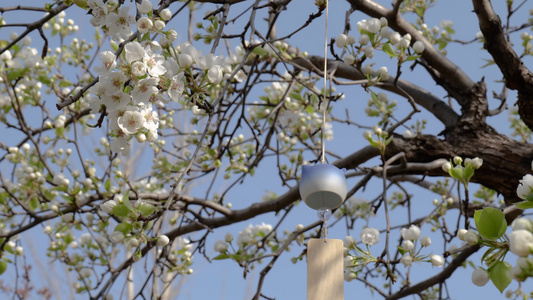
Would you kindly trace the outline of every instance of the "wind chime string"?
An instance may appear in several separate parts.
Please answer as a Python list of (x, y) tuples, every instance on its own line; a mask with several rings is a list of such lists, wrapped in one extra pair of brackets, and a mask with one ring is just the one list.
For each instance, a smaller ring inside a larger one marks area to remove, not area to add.
[(323, 81), (324, 85), (323, 96), (323, 104), (322, 102), (323, 109), (321, 129), (321, 163), (324, 164), (325, 162), (325, 132), (326, 114), (328, 106), (328, 100), (326, 91), (327, 85), (327, 61), (328, 51), (327, 47), (328, 33), (328, 16), (329, 0), (326, 0), (325, 24), (324, 48), (324, 60)]
[[(326, 90), (327, 92), (327, 62), (328, 50), (327, 46), (328, 36), (328, 16), (329, 0), (326, 0), (325, 25), (324, 48), (324, 61), (323, 80), (324, 84), (323, 93), (323, 109), (321, 129), (321, 163), (325, 165), (325, 131), (326, 115), (328, 107), (328, 100)], [(325, 209), (322, 216), (324, 227), (324, 243), (327, 243), (327, 213)]]

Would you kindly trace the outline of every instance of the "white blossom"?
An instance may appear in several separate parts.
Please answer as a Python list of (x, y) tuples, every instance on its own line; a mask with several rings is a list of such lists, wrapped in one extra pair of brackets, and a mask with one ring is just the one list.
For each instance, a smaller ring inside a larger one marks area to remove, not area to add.
[(152, 50), (147, 50), (144, 55), (143, 60), (147, 67), (148, 73), (152, 76), (157, 77), (162, 75), (166, 73), (166, 69), (163, 65), (164, 61), (165, 61), (164, 57), (162, 55), (153, 53)]
[(166, 246), (169, 242), (170, 241), (168, 237), (165, 235), (160, 235), (157, 239), (157, 245), (161, 247), (162, 247)]
[(124, 239), (124, 234), (122, 232), (118, 231), (115, 231), (110, 234), (109, 238), (112, 243), (122, 243), (122, 242)]
[(469, 245), (473, 245), (477, 243), (478, 241), (478, 237), (477, 233), (471, 230), (468, 230), (464, 235), (464, 241), (468, 243)]
[(142, 2), (141, 3), (137, 3), (137, 5), (136, 5), (139, 12), (143, 14), (147, 14), (151, 12), (152, 12), (153, 7), (152, 3), (148, 0), (142, 0)]
[(355, 243), (355, 241), (353, 237), (351, 236), (346, 236), (343, 241), (344, 243), (344, 247), (346, 248), (348, 248), (352, 247)]
[(412, 47), (415, 52), (418, 53), (423, 53), (425, 49), (425, 46), (423, 42), (421, 41), (416, 41), (413, 45)]
[(427, 247), (431, 245), (431, 240), (429, 236), (423, 236), (420, 240), (421, 244), (423, 247)]
[(510, 235), (509, 247), (511, 252), (521, 257), (525, 257), (529, 255), (529, 254), (533, 252), (533, 234), (529, 231), (521, 229), (519, 230), (513, 231)]
[(220, 252), (225, 252), (227, 249), (227, 243), (225, 241), (221, 240), (217, 240), (214, 245), (214, 247), (215, 251)]
[(221, 82), (223, 78), (223, 74), (221, 66), (215, 65), (208, 70), (208, 76), (207, 76), (210, 83), (217, 84)]
[(401, 245), (402, 248), (406, 251), (412, 251), (414, 249), (414, 245), (412, 241), (408, 240), (404, 240)]
[(378, 33), (381, 28), (381, 23), (379, 19), (375, 18), (371, 18), (371, 19), (366, 20), (366, 30), (370, 32), (375, 34)]
[(144, 122), (144, 119), (141, 113), (137, 111), (125, 111), (122, 117), (119, 117), (117, 121), (119, 126), (125, 133), (130, 134), (136, 134), (137, 132), (142, 126)]
[(450, 162), (445, 162), (442, 166), (443, 171), (447, 173), (452, 169), (452, 166)]
[(168, 9), (164, 9), (160, 11), (159, 15), (162, 19), (166, 21), (170, 20), (170, 19), (172, 16), (172, 14), (170, 10)]
[(405, 267), (411, 266), (413, 261), (413, 258), (408, 254), (404, 254), (400, 260), (400, 264), (401, 262), (404, 266)]
[(53, 178), (53, 183), (59, 186), (68, 186), (70, 182), (69, 179), (67, 179), (63, 173), (58, 172), (58, 173), (55, 174)]
[(226, 233), (225, 237), (225, 241), (229, 243), (230, 242), (233, 240), (233, 235), (229, 232), (227, 233)]
[(53, 232), (53, 228), (52, 227), (48, 225), (49, 226), (45, 226), (43, 229), (43, 232), (48, 235), (52, 233)]
[(361, 34), (359, 38), (359, 42), (361, 45), (365, 45), (369, 43), (370, 39), (370, 37), (366, 34)]
[(158, 92), (158, 88), (156, 87), (157, 83), (157, 79), (150, 77), (146, 78), (139, 80), (139, 81), (131, 92), (131, 95), (134, 101), (138, 104), (142, 103), (145, 104), (149, 104), (152, 96)]
[(375, 228), (364, 228), (361, 232), (360, 234), (361, 240), (364, 244), (371, 245), (377, 244), (379, 241), (379, 230)]
[(526, 230), (532, 232), (533, 232), (533, 223), (530, 218), (522, 217), (514, 220), (511, 225), (513, 230), (513, 231), (522, 230)]
[(184, 91), (185, 88), (183, 80), (184, 74), (185, 73), (181, 72), (173, 77), (169, 88), (167, 91), (169, 98), (174, 101), (177, 102)]
[(149, 32), (153, 25), (153, 22), (147, 17), (142, 17), (137, 21), (136, 25), (139, 32), (143, 34)]
[(419, 227), (415, 225), (412, 225), (408, 228), (402, 228), (401, 231), (401, 235), (404, 240), (408, 240), (413, 241), (417, 240), (420, 236), (421, 234), (420, 229)]
[(368, 46), (364, 48), (364, 52), (366, 57), (371, 58), (373, 58), (374, 54), (374, 48), (372, 46)]
[(473, 283), (477, 286), (482, 286), (486, 285), (490, 278), (489, 279), (489, 274), (486, 270), (481, 268), (476, 268), (472, 273), (471, 279)]
[(346, 54), (343, 59), (344, 63), (345, 63), (349, 65), (353, 65), (355, 62), (355, 57), (351, 54)]
[(380, 79), (380, 81), (385, 81), (389, 79), (389, 75), (387, 67), (380, 67), (377, 71), (377, 73)]
[(401, 39), (401, 35), (399, 33), (395, 32), (394, 32), (390, 34), (389, 40), (392, 45), (395, 45), (399, 43)]
[(113, 206), (114, 208), (117, 204), (115, 200), (109, 200), (101, 204), (100, 205), (100, 209), (106, 213), (110, 214), (113, 210)]
[(411, 131), (412, 130), (406, 129), (402, 134), (402, 136), (406, 139), (415, 138), (416, 136), (416, 134)]
[(533, 175), (529, 174), (527, 174), (519, 181), (520, 183), (517, 188), (517, 195), (522, 199), (526, 200), (527, 195), (533, 192)]
[(124, 48), (126, 61), (130, 64), (136, 61), (143, 59), (145, 52), (142, 46), (139, 42), (135, 41), (125, 44)]
[(335, 42), (337, 47), (342, 48), (344, 48), (347, 44), (347, 36), (344, 34), (339, 34), (336, 39)]
[(132, 33), (130, 25), (134, 23), (135, 21), (134, 17), (128, 13), (129, 7), (127, 6), (121, 6), (118, 11), (118, 14), (114, 12), (109, 13), (106, 17), (105, 22), (113, 39), (117, 40), (120, 38), (127, 39)]
[(390, 40), (391, 35), (395, 32), (391, 29), (391, 28), (387, 26), (383, 26), (380, 33), (383, 38), (386, 38)]
[(430, 259), (432, 264), (432, 266), (441, 267), (444, 265), (444, 260), (442, 256), (438, 255), (431, 255)]
[(104, 51), (99, 54), (99, 58), (102, 64), (102, 66), (98, 66), (94, 68), (95, 72), (100, 73), (100, 74), (109, 72), (115, 68), (116, 66), (116, 57), (114, 53), (110, 51), (106, 50), (107, 51)]
[(478, 157), (474, 157), (476, 158), (471, 159), (471, 164), (474, 169), (478, 169), (482, 166), (483, 162), (484, 161), (480, 158)]

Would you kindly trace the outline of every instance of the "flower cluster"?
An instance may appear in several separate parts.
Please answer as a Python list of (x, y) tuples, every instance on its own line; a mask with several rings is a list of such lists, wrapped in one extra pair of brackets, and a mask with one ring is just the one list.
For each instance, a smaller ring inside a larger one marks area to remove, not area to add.
[(357, 23), (358, 30), (360, 35), (357, 41), (354, 36), (343, 34), (339, 34), (335, 41), (336, 46), (342, 49), (346, 49), (347, 53), (343, 57), (343, 61), (347, 64), (356, 66), (365, 74), (370, 82), (385, 81), (389, 78), (387, 67), (380, 67), (376, 72), (373, 67), (372, 63), (362, 66), (363, 61), (374, 58), (375, 50), (382, 50), (390, 56), (397, 58), (400, 65), (404, 61), (417, 59), (419, 54), (423, 53), (425, 49), (424, 43), (420, 41), (413, 42), (412, 49), (416, 55), (410, 55), (407, 50), (410, 48), (412, 42), (410, 34), (401, 35), (389, 28), (387, 19), (383, 17), (379, 19), (374, 18), (363, 20)]
[(369, 263), (378, 261), (370, 252), (369, 246), (379, 243), (379, 229), (367, 227), (363, 229), (360, 234), (361, 242), (366, 245), (366, 250), (365, 250), (358, 246), (355, 239), (351, 236), (346, 236), (344, 239), (344, 279), (348, 282), (356, 278), (358, 273)]
[(251, 224), (247, 227), (240, 231), (235, 242), (232, 234), (228, 232), (225, 236), (223, 240), (217, 240), (213, 246), (214, 250), (220, 254), (213, 259), (219, 260), (226, 259), (232, 259), (242, 265), (246, 261), (252, 258), (261, 258), (269, 248), (273, 252), (277, 249), (282, 241), (276, 240), (272, 225), (263, 223), (262, 224), (254, 225)]
[(386, 93), (381, 92), (377, 94), (371, 91), (371, 98), (368, 102), (366, 109), (365, 107), (365, 112), (368, 116), (373, 117), (382, 117), (378, 124), (381, 126), (388, 122), (390, 118), (393, 114), (394, 109), (398, 103), (395, 101), (390, 101)]
[[(443, 171), (449, 174), (453, 178), (460, 181), (465, 187), (465, 189), (468, 189), (468, 184), (471, 178), (474, 174), (474, 170), (478, 169), (483, 165), (483, 161), (480, 157), (472, 158), (467, 158), (463, 160), (461, 157), (457, 156), (453, 158), (453, 162), (454, 166), (452, 166), (452, 161), (444, 163), (442, 166)], [(464, 161), (464, 166), (462, 165)]]
[[(400, 232), (403, 240), (402, 244), (398, 248), (403, 255), (399, 261), (406, 267), (411, 266), (413, 262), (420, 261), (424, 261), (431, 262), (432, 266), (441, 267), (444, 265), (444, 258), (441, 256), (436, 254), (430, 255), (423, 255), (419, 252), (425, 247), (429, 247), (431, 244), (431, 240), (428, 236), (424, 236), (420, 239), (421, 233), (420, 229), (417, 225), (412, 225), (408, 228), (402, 228)], [(417, 243), (419, 239), (421, 247), (417, 250)]]
[(511, 269), (511, 276), (518, 281), (523, 281), (528, 277), (533, 277), (533, 257), (529, 256), (533, 253), (533, 220), (524, 217), (515, 219), (512, 224), (512, 232), (509, 236), (509, 247), (510, 251), (518, 256), (517, 264)]
[[(375, 125), (373, 128), (373, 132), (372, 132), (368, 130), (363, 133), (363, 137), (374, 147), (378, 149), (383, 155), (386, 148), (386, 146), (391, 142), (392, 138), (392, 135), (390, 138), (387, 131), (383, 131), (379, 126)], [(374, 139), (373, 135), (375, 134), (378, 138)]]
[(348, 216), (352, 218), (361, 218), (367, 220), (370, 218), (375, 216), (372, 205), (368, 202), (362, 199), (353, 196), (348, 198), (341, 207), (335, 211), (334, 215), (336, 218), (340, 218), (344, 216)]

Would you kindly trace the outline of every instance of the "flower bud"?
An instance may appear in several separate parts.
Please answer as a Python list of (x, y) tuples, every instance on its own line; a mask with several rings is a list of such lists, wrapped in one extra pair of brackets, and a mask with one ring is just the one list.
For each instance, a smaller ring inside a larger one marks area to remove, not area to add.
[(409, 240), (413, 241), (417, 240), (420, 236), (421, 234), (420, 229), (419, 227), (415, 225), (411, 225), (408, 229), (406, 228), (402, 228), (401, 231), (401, 235), (404, 240)]
[(109, 237), (110, 241), (114, 243), (122, 243), (122, 242), (124, 238), (124, 234), (122, 232), (118, 231), (115, 231), (111, 233)]
[(452, 166), (450, 162), (445, 162), (442, 166), (443, 171), (447, 173), (452, 169)]
[(406, 240), (404, 240), (401, 245), (402, 248), (406, 251), (412, 251), (414, 249), (414, 245), (412, 241)]
[(484, 269), (480, 268), (476, 269), (472, 272), (471, 281), (477, 286), (484, 286), (489, 280), (489, 276), (488, 272)]
[(214, 247), (215, 251), (220, 252), (225, 252), (227, 249), (227, 244), (226, 242), (221, 240), (217, 240), (214, 245)]
[(413, 261), (413, 259), (410, 255), (406, 254), (405, 255), (404, 254), (400, 260), (400, 264), (401, 263), (405, 266), (403, 267), (407, 267), (411, 265)]
[(347, 44), (347, 36), (344, 34), (339, 34), (336, 39), (335, 42), (336, 46), (340, 48), (344, 48)]
[(159, 14), (159, 16), (165, 21), (169, 21), (172, 16), (172, 14), (170, 10), (168, 9), (163, 9)]
[(444, 265), (444, 260), (442, 256), (438, 255), (431, 255), (430, 259), (432, 264), (432, 266), (441, 267)]
[(464, 241), (471, 245), (477, 244), (478, 240), (478, 236), (477, 233), (471, 230), (468, 230), (464, 235)]
[(165, 235), (160, 235), (157, 240), (157, 245), (161, 247), (162, 247), (166, 246), (169, 242), (169, 238)]
[(431, 245), (431, 239), (427, 236), (423, 236), (425, 237), (422, 237), (420, 241), (422, 246), (425, 247), (427, 247)]
[(423, 53), (423, 52), (425, 49), (425, 45), (420, 41), (416, 41), (413, 45), (413, 50), (417, 53)]
[(532, 253), (533, 247), (533, 234), (529, 231), (520, 229), (522, 230), (513, 231), (510, 235), (509, 247), (511, 252), (521, 257), (525, 257)]
[(233, 240), (233, 237), (231, 233), (229, 231), (225, 236), (225, 241), (229, 243), (230, 242)]
[(355, 241), (353, 237), (351, 236), (346, 236), (344, 239), (344, 247), (347, 248), (351, 248), (355, 243)]

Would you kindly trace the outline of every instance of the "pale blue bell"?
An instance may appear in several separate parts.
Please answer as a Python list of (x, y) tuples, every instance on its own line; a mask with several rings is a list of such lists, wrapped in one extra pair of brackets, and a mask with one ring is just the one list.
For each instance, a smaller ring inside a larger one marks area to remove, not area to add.
[(322, 208), (327, 208), (332, 210), (340, 206), (344, 202), (347, 192), (347, 185), (344, 173), (345, 169), (341, 169), (329, 164), (318, 164), (311, 166), (303, 165), (302, 172), (299, 188), (301, 198), (307, 205), (313, 209), (318, 210)]

